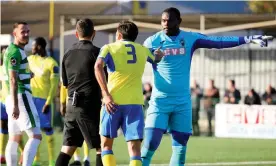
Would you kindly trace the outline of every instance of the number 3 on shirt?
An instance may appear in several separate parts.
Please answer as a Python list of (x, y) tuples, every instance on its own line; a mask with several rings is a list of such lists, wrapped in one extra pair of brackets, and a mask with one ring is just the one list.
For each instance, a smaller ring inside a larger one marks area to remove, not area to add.
[(131, 49), (131, 51), (128, 51), (127, 54), (132, 56), (132, 60), (128, 60), (127, 62), (128, 64), (132, 64), (136, 63), (137, 60), (135, 47), (131, 44), (127, 44), (124, 46), (132, 48)]

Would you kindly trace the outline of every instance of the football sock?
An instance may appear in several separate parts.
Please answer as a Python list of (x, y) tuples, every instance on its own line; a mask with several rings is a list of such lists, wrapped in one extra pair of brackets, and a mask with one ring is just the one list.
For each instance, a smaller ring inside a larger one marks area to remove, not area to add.
[(161, 141), (163, 134), (165, 131), (166, 130), (155, 128), (146, 128), (145, 131), (145, 136), (144, 143), (142, 148), (141, 155), (143, 166), (149, 166), (151, 161), (152, 157), (153, 156)]
[(80, 161), (80, 148), (77, 148), (74, 153), (74, 161)]
[(185, 162), (186, 150), (186, 146), (172, 146), (173, 153), (172, 154), (170, 162), (170, 166), (184, 166)]
[(61, 152), (60, 153), (56, 161), (56, 166), (68, 166), (69, 162), (71, 158), (71, 156), (65, 153)]
[(96, 154), (96, 166), (103, 166), (102, 159), (102, 158), (101, 154)]
[(26, 144), (24, 148), (23, 157), (23, 162), (22, 166), (28, 166), (32, 165), (33, 161), (37, 151), (39, 145), (41, 141), (41, 140), (33, 138), (29, 138), (29, 139)]
[(89, 156), (89, 149), (87, 144), (84, 140), (83, 149), (84, 147), (83, 151), (84, 149), (84, 157), (83, 161), (88, 160), (86, 161), (90, 161)]
[(48, 151), (49, 161), (53, 161), (54, 151), (54, 140), (53, 135), (47, 135), (46, 138), (47, 139)]
[(0, 133), (0, 155), (1, 157), (5, 155), (5, 149), (8, 142), (8, 134)]
[(18, 143), (14, 141), (8, 141), (5, 152), (6, 164), (9, 166), (13, 166), (17, 165), (17, 153)]
[(115, 157), (112, 150), (105, 150), (107, 151), (102, 151), (102, 161), (104, 166), (116, 166), (116, 162)]
[(142, 164), (141, 157), (139, 156), (134, 156), (130, 158), (130, 162), (129, 166), (142, 166)]
[(141, 151), (142, 157), (142, 162), (143, 166), (150, 166), (151, 161), (153, 154), (154, 156), (155, 151), (151, 151), (143, 146), (142, 149), (142, 153)]
[(181, 132), (175, 131), (171, 131), (172, 139), (172, 154), (170, 162), (170, 166), (184, 166), (185, 162), (186, 152), (187, 141), (188, 142), (190, 135), (190, 133)]

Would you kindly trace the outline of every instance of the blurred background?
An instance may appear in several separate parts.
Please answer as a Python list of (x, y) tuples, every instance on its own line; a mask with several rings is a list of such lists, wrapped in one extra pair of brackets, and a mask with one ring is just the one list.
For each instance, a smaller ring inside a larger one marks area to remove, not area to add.
[[(25, 50), (30, 53), (32, 39), (39, 36), (47, 38), (49, 54), (60, 64), (65, 50), (69, 48), (77, 40), (75, 36), (75, 25), (79, 18), (90, 18), (94, 21), (97, 32), (93, 42), (96, 46), (100, 47), (115, 40), (115, 34), (118, 22), (125, 19), (134, 21), (139, 28), (139, 35), (136, 41), (142, 44), (147, 37), (161, 30), (160, 20), (162, 11), (169, 7), (175, 7), (179, 9), (183, 20), (181, 26), (182, 30), (197, 32), (209, 35), (222, 36), (276, 35), (276, 1), (132, 1), (128, 0), (106, 1), (30, 1), (17, 0), (11, 1), (1, 0), (1, 32), (0, 41), (1, 47), (9, 44), (14, 40), (11, 34), (13, 24), (18, 21), (25, 21), (30, 24), (31, 34), (31, 39)], [(191, 68), (191, 92), (193, 103), (193, 123), (195, 136), (208, 136), (244, 138), (276, 139), (276, 108), (272, 105), (276, 105), (276, 39), (266, 49), (253, 45), (247, 45), (237, 48), (218, 50), (198, 50), (194, 53)], [(150, 101), (152, 78), (152, 68), (148, 63), (143, 78), (145, 102), (145, 112)], [(276, 146), (270, 148), (271, 142), (259, 142), (260, 146), (267, 143), (269, 151), (265, 151), (262, 157), (257, 153), (253, 161), (266, 160), (276, 160), (276, 156), (270, 153), (273, 149), (275, 154)], [(56, 111), (55, 124), (58, 130), (62, 130), (62, 123), (59, 113), (59, 92), (57, 92), (55, 107)], [(250, 155), (245, 155), (246, 157), (236, 159), (242, 161), (247, 161)], [(188, 161), (202, 161), (199, 159), (188, 157)], [(238, 151), (245, 142), (242, 141), (237, 148)], [(161, 156), (156, 162), (162, 164)], [(227, 161), (218, 159), (213, 161)]]

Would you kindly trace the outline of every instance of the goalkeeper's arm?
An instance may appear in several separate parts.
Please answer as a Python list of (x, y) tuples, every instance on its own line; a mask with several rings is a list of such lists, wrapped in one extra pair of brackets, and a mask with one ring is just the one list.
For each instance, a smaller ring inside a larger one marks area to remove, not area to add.
[(238, 46), (249, 43), (259, 44), (262, 47), (267, 46), (267, 42), (268, 40), (272, 40), (274, 38), (271, 36), (247, 36), (243, 37), (231, 36), (209, 36), (197, 33), (193, 33), (195, 37), (194, 48), (214, 48), (218, 49), (229, 48)]

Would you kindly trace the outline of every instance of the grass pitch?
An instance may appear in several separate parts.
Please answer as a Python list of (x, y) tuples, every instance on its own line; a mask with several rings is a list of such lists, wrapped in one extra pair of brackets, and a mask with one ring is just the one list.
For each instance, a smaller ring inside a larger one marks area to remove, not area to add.
[[(186, 159), (186, 163), (190, 164), (195, 163), (210, 163), (227, 162), (231, 162), (272, 161), (276, 161), (276, 145), (275, 140), (246, 139), (229, 139), (209, 137), (191, 137), (189, 141)], [(160, 146), (153, 158), (153, 164), (163, 164), (168, 165), (172, 151), (171, 148), (171, 140), (169, 135), (164, 135)], [(127, 147), (123, 137), (121, 136), (115, 140), (114, 149), (114, 153), (116, 157), (117, 164), (129, 164), (129, 156), (127, 151)], [(40, 148), (41, 156), (41, 166), (48, 166), (48, 160), (47, 145), (44, 138)], [(55, 156), (58, 156), (62, 143), (62, 133), (55, 132)], [(90, 154), (90, 158), (92, 162), (92, 165), (95, 165), (95, 151), (91, 150)], [(260, 165), (264, 166), (264, 164), (256, 164)]]

